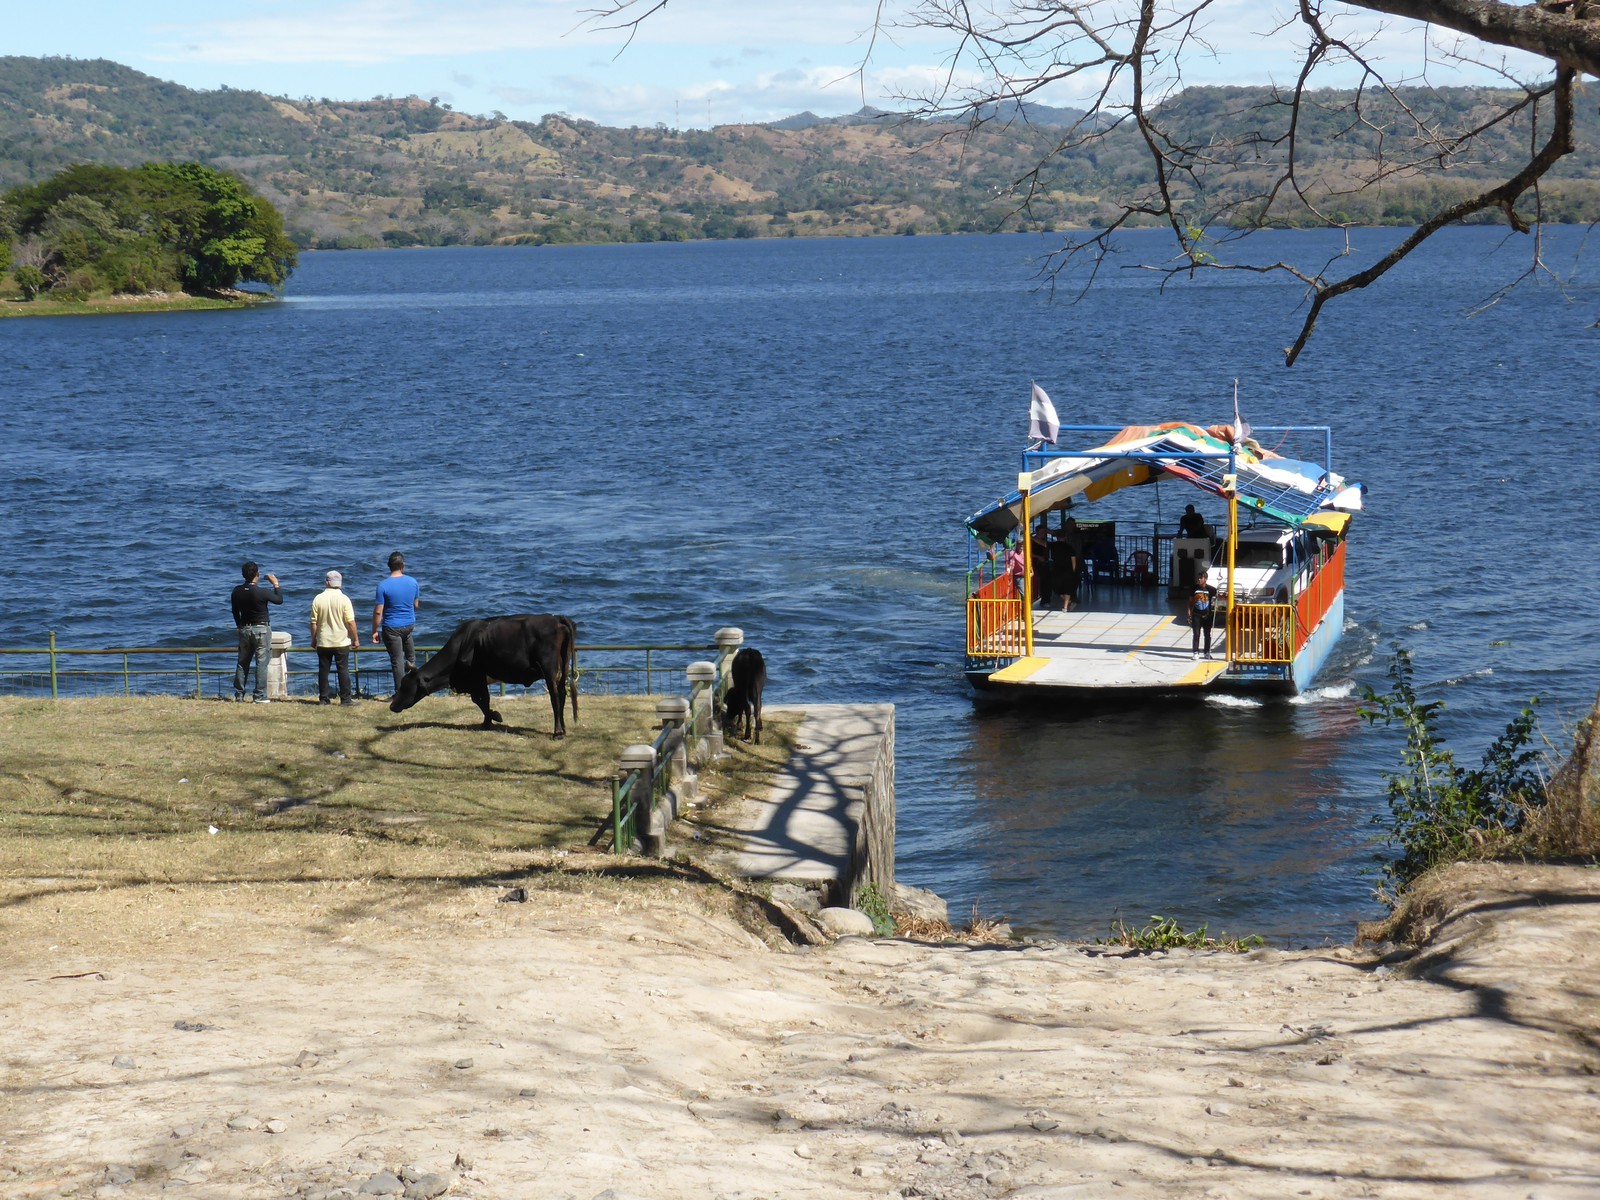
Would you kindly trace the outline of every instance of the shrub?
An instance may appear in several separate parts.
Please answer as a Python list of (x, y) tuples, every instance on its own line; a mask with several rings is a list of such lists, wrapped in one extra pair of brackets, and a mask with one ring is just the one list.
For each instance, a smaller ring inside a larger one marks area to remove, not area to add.
[(101, 282), (91, 269), (84, 267), (69, 272), (62, 281), (52, 289), (52, 294), (61, 299), (76, 302), (86, 301), (101, 289)]
[(1534, 765), (1539, 754), (1530, 747), (1536, 722), (1532, 698), (1484, 753), (1479, 769), (1469, 771), (1458, 766), (1437, 725), (1444, 701), (1422, 701), (1415, 692), (1411, 654), (1398, 644), (1388, 672), (1392, 687), (1382, 695), (1363, 684), (1358, 714), (1370, 723), (1399, 724), (1407, 735), (1399, 772), (1384, 772), (1389, 810), (1389, 835), (1401, 853), (1394, 860), (1380, 854), (1386, 881), (1378, 895), (1392, 904), (1408, 884), (1434, 866), (1466, 858), (1487, 857), (1517, 849), (1514, 835), (1523, 827), (1527, 813), (1544, 805), (1544, 784)]
[(16, 268), (13, 277), (26, 302), (34, 300), (38, 294), (46, 289), (48, 281), (40, 268), (30, 264), (25, 264)]
[(1197, 930), (1187, 931), (1174, 919), (1156, 914), (1151, 916), (1149, 925), (1141, 929), (1129, 929), (1120, 919), (1111, 926), (1111, 938), (1097, 939), (1095, 944), (1124, 946), (1144, 950), (1163, 950), (1175, 948), (1214, 949), (1235, 952), (1244, 952), (1264, 945), (1266, 940), (1257, 934), (1238, 939), (1225, 934), (1214, 937), (1207, 935), (1208, 925), (1203, 923)]
[(890, 936), (897, 932), (887, 899), (875, 884), (867, 883), (856, 891), (854, 907), (872, 920), (875, 935)]

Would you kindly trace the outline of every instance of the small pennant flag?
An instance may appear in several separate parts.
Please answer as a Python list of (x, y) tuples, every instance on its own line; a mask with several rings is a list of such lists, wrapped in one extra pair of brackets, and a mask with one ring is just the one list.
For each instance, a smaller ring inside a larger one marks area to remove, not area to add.
[(1054, 445), (1057, 441), (1060, 424), (1054, 405), (1047, 393), (1036, 383), (1032, 383), (1029, 437)]
[(1235, 381), (1234, 392), (1234, 417), (1233, 426), (1234, 434), (1233, 438), (1235, 445), (1239, 445), (1252, 434), (1253, 430), (1249, 424), (1243, 420), (1240, 414), (1238, 399), (1238, 390), (1237, 381)]

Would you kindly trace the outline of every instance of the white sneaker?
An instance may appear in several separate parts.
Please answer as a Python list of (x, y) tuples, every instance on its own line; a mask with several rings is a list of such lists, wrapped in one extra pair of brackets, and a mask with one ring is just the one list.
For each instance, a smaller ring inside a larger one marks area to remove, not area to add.
[(258, 704), (266, 704), (270, 703), (270, 699), (262, 697), (254, 699), (253, 703)]

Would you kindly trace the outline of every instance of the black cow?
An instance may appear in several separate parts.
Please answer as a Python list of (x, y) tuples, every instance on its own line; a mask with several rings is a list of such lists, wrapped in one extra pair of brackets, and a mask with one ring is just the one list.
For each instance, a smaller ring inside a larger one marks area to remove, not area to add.
[(736, 651), (731, 666), (732, 684), (724, 695), (722, 728), (731, 736), (737, 737), (742, 722), (745, 740), (750, 740), (753, 732), (754, 743), (759, 744), (762, 725), (762, 697), (767, 676), (763, 655), (754, 648), (746, 647)]
[(570, 690), (573, 719), (578, 717), (578, 693), (575, 673), (576, 627), (566, 615), (522, 614), (466, 620), (457, 627), (443, 647), (421, 668), (407, 671), (391, 702), (391, 711), (398, 713), (415, 706), (423, 697), (448, 687), (458, 694), (468, 694), (483, 712), (485, 729), (503, 718), (490, 706), (489, 683), (494, 680), (526, 686), (543, 680), (550, 696), (554, 717), (553, 737), (564, 738), (563, 695)]

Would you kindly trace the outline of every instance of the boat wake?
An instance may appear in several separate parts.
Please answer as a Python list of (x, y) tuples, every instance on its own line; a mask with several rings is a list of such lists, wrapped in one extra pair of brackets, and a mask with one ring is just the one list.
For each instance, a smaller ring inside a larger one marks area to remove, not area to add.
[(1224, 693), (1218, 693), (1206, 696), (1207, 704), (1222, 708), (1247, 709), (1254, 709), (1263, 707), (1265, 702), (1260, 699)]
[(1333, 684), (1312, 688), (1289, 699), (1289, 703), (1296, 705), (1307, 705), (1347, 699), (1353, 694), (1356, 685), (1352, 679)]

